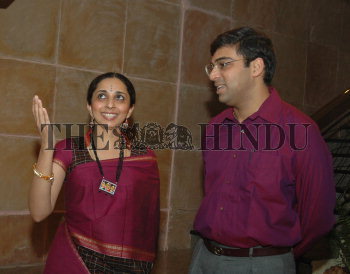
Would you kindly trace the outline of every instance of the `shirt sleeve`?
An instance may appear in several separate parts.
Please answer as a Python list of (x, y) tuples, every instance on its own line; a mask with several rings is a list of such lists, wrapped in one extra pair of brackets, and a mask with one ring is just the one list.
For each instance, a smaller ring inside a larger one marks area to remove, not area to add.
[(302, 239), (294, 248), (295, 257), (299, 257), (309, 249), (315, 241), (329, 232), (332, 228), (335, 222), (334, 210), (336, 197), (331, 154), (316, 125), (312, 124), (308, 128), (307, 142), (304, 149), (296, 152), (296, 184), (297, 210), (300, 220)]
[(59, 142), (55, 145), (55, 150), (53, 158), (53, 162), (59, 165), (60, 165), (66, 172), (68, 168), (72, 161), (72, 140), (70, 139), (66, 139)]

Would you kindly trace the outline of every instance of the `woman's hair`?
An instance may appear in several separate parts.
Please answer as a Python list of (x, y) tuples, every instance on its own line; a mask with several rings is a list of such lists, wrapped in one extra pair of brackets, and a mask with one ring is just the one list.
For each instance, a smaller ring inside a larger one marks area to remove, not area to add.
[(120, 80), (126, 86), (128, 93), (130, 97), (130, 106), (134, 105), (136, 101), (136, 95), (134, 87), (130, 80), (128, 78), (121, 74), (113, 72), (108, 72), (98, 76), (94, 79), (92, 81), (89, 86), (87, 93), (87, 102), (90, 106), (91, 104), (93, 94), (96, 89), (98, 84), (103, 80), (109, 78), (116, 78)]

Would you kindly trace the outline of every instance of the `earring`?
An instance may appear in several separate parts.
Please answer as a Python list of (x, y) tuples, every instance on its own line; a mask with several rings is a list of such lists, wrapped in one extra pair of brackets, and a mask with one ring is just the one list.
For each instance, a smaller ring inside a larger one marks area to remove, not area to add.
[(92, 115), (89, 123), (89, 127), (92, 128), (93, 128), (95, 124), (95, 120), (93, 116)]
[(127, 117), (123, 123), (122, 123), (120, 127), (122, 127), (120, 128), (126, 130), (129, 126), (128, 119)]

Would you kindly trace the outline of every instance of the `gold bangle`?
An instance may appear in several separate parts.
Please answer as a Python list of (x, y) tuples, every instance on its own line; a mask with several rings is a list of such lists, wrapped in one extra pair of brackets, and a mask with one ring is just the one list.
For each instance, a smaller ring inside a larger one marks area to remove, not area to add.
[(52, 176), (47, 176), (43, 174), (36, 169), (36, 163), (34, 163), (33, 166), (33, 171), (36, 176), (45, 180), (51, 183), (52, 184), (54, 180), (54, 174), (50, 175)]

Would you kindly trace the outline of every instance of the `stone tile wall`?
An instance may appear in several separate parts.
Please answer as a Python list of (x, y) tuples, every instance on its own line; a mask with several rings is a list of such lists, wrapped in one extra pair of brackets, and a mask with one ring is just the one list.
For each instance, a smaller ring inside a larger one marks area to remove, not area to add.
[[(137, 102), (133, 120), (140, 123), (155, 122), (164, 127), (171, 123), (185, 125), (192, 133), (193, 143), (198, 149), (200, 137), (199, 123), (204, 123), (225, 107), (217, 102), (203, 68), (209, 59), (209, 44), (219, 33), (237, 26), (250, 25), (266, 32), (273, 39), (278, 59), (278, 66), (274, 82), (283, 98), (310, 114), (338, 94), (350, 86), (349, 78), (350, 66), (350, 3), (346, 0), (284, 0), (222, 0), (218, 1), (192, 0), (38, 0), (25, 1), (17, 0), (6, 9), (0, 9), (0, 110), (0, 160), (0, 273), (40, 273), (55, 230), (63, 214), (64, 204), (61, 196), (53, 215), (37, 225), (30, 219), (27, 203), (27, 194), (32, 175), (31, 167), (36, 158), (39, 147), (39, 140), (31, 113), (31, 101), (34, 94), (38, 94), (43, 100), (48, 109), (54, 123), (84, 123), (88, 121), (85, 98), (86, 87), (93, 77), (107, 71), (117, 71), (125, 74), (134, 82), (137, 93)], [(159, 258), (155, 273), (185, 273), (190, 258), (191, 238), (189, 231), (202, 196), (202, 166), (201, 153), (196, 149), (189, 151), (157, 150), (161, 177), (161, 221), (159, 247)]]

